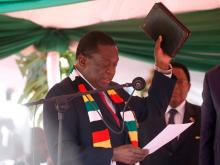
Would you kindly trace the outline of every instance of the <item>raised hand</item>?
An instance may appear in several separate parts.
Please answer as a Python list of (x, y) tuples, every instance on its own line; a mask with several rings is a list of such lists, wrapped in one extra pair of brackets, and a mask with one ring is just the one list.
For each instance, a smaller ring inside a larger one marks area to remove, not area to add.
[(167, 70), (169, 69), (169, 65), (172, 58), (167, 54), (165, 53), (161, 47), (162, 40), (162, 36), (160, 35), (156, 41), (155, 44), (154, 50), (155, 62), (156, 66), (160, 68), (160, 69)]

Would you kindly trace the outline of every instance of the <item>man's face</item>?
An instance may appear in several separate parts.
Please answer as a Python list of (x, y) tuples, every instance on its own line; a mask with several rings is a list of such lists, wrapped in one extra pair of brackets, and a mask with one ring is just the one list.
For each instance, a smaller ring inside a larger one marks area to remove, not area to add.
[(108, 87), (109, 83), (110, 83), (114, 76), (116, 71), (116, 67), (119, 59), (118, 55), (118, 51), (116, 46), (106, 45), (98, 45), (98, 50), (96, 53), (92, 53), (89, 57), (80, 57), (85, 59), (84, 60), (83, 68), (81, 71), (83, 75), (94, 87), (98, 89), (102, 89)]
[(184, 71), (180, 68), (175, 68), (174, 66), (173, 70), (173, 74), (176, 76), (177, 80), (175, 87), (173, 91), (172, 97), (170, 101), (170, 106), (174, 108), (175, 108), (181, 104), (186, 98), (189, 90), (190, 88), (190, 84), (187, 79), (187, 77)]

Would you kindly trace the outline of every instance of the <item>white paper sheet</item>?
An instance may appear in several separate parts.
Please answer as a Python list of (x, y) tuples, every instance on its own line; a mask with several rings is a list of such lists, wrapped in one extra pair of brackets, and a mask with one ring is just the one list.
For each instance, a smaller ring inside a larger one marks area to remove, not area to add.
[(142, 148), (150, 150), (149, 151), (149, 155), (150, 154), (154, 152), (161, 147), (170, 141), (178, 136), (189, 127), (194, 123), (192, 121), (191, 123), (181, 124), (171, 124), (167, 125), (167, 127), (162, 131), (152, 140), (146, 145)]

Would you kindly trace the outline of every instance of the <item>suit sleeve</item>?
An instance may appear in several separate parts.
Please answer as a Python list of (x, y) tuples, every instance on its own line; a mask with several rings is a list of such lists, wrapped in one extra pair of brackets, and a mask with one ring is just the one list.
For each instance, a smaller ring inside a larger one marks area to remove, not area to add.
[[(79, 125), (79, 119), (76, 112), (74, 112), (74, 105), (68, 105), (71, 106), (71, 110), (65, 112), (64, 115), (63, 125), (62, 156), (62, 165), (70, 165), (74, 164), (81, 165), (96, 165), (100, 164), (105, 165), (109, 165), (111, 161), (112, 155), (112, 149), (108, 149), (88, 147), (90, 144), (85, 145), (81, 144), (79, 136), (80, 132)], [(58, 129), (59, 125), (57, 112), (54, 105), (54, 101), (50, 103), (44, 104), (43, 113), (43, 118), (45, 134), (47, 139), (48, 145), (49, 150), (52, 157), (55, 165), (57, 164), (58, 134)], [(50, 98), (56, 96), (64, 94), (65, 89), (56, 86), (56, 87), (49, 92), (46, 98)]]
[(209, 165), (214, 164), (214, 150), (213, 152), (214, 142), (215, 127), (216, 117), (215, 110), (213, 104), (212, 97), (210, 92), (210, 88), (208, 78), (208, 74), (206, 74), (205, 77), (203, 87), (203, 91), (202, 95), (203, 99), (203, 103), (201, 109), (201, 131), (200, 150), (200, 165)]
[(176, 78), (173, 76), (170, 78), (162, 74), (157, 71), (155, 71), (151, 87), (150, 88), (148, 93), (148, 97), (144, 98), (137, 97), (133, 97), (131, 100), (131, 106), (134, 107), (134, 110), (136, 114), (136, 116), (139, 122), (141, 122), (145, 120), (151, 113), (156, 113), (157, 115), (161, 115), (165, 113), (166, 110), (170, 100), (174, 86), (175, 86)]

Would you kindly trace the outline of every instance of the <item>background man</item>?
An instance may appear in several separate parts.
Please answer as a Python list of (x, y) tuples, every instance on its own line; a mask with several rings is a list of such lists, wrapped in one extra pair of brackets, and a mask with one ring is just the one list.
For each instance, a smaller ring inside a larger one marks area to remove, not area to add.
[(178, 124), (183, 123), (194, 122), (194, 124), (184, 132), (180, 136), (157, 151), (151, 155), (150, 155), (141, 163), (144, 165), (198, 165), (198, 159), (200, 128), (200, 107), (192, 104), (187, 101), (185, 101), (191, 85), (190, 82), (190, 75), (188, 70), (183, 64), (171, 62), (173, 67), (172, 72), (176, 76), (177, 80), (169, 105), (165, 114), (160, 116), (155, 113), (155, 115), (148, 118), (145, 122), (141, 123), (139, 131), (140, 139), (141, 146), (143, 146), (156, 136), (167, 124)]
[(200, 154), (200, 165), (219, 165), (220, 163), (220, 122), (220, 84), (219, 86), (220, 78), (220, 66), (216, 66), (208, 71), (205, 76), (204, 83), (203, 92), (202, 97), (203, 95), (202, 113), (201, 128), (201, 135)]

